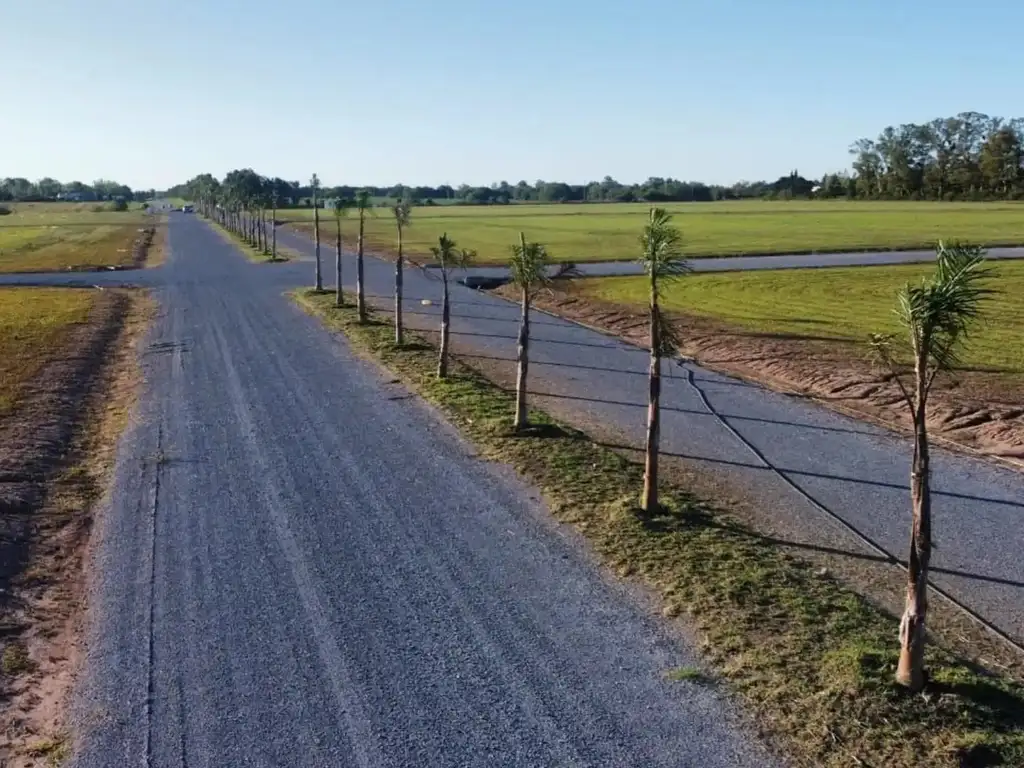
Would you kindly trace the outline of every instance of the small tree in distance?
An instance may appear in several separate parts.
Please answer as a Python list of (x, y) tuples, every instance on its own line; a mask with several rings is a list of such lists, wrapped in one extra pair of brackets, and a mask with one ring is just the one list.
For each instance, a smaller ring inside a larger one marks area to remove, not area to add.
[(411, 206), (409, 202), (399, 198), (391, 208), (395, 220), (397, 231), (397, 255), (395, 272), (394, 317), (395, 345), (403, 345), (403, 310), (402, 306), (403, 296), (404, 268), (403, 237), (405, 227), (409, 226), (411, 217)]
[(907, 285), (898, 293), (896, 315), (908, 334), (914, 376), (909, 387), (895, 358), (892, 334), (874, 334), (870, 340), (876, 355), (889, 370), (909, 411), (913, 427), (913, 453), (911, 471), (912, 518), (906, 599), (899, 634), (901, 648), (896, 678), (899, 683), (917, 692), (925, 685), (924, 653), (926, 641), (927, 591), (932, 539), (929, 438), (926, 419), (929, 394), (937, 375), (954, 367), (971, 323), (979, 317), (982, 302), (992, 291), (983, 287), (982, 280), (991, 275), (991, 270), (984, 268), (984, 251), (977, 246), (940, 242), (937, 248), (937, 262), (934, 274), (917, 286)]
[(323, 288), (321, 258), (320, 243), (319, 214), (319, 205), (317, 194), (320, 184), (318, 176), (314, 172), (310, 183), (312, 194), (312, 198), (314, 221), (315, 268), (315, 291), (322, 292)]
[(682, 234), (671, 223), (672, 216), (664, 209), (652, 208), (640, 241), (642, 248), (640, 260), (649, 279), (649, 325), (650, 341), (649, 396), (645, 452), (645, 469), (641, 508), (648, 516), (658, 510), (658, 471), (660, 424), (661, 360), (664, 355), (673, 353), (678, 348), (678, 342), (671, 327), (662, 314), (660, 304), (664, 284), (680, 276), (689, 270), (688, 263), (682, 254)]
[(365, 188), (356, 192), (355, 205), (359, 214), (359, 229), (357, 249), (357, 314), (359, 323), (365, 323), (367, 319), (365, 300), (364, 277), (364, 239), (365, 217), (372, 204), (370, 191)]
[(549, 256), (545, 247), (539, 243), (526, 241), (525, 234), (521, 231), (519, 244), (512, 246), (512, 256), (510, 262), (510, 272), (513, 283), (521, 290), (521, 313), (517, 345), (516, 403), (513, 427), (516, 431), (522, 430), (528, 424), (526, 396), (526, 384), (529, 364), (530, 310), (535, 291), (549, 282), (547, 271)]
[(342, 264), (343, 250), (341, 222), (348, 212), (354, 206), (354, 201), (348, 198), (336, 198), (332, 206), (336, 221), (336, 307), (342, 307), (344, 304), (342, 280)]
[(450, 315), (449, 276), (452, 269), (468, 266), (475, 258), (475, 252), (463, 249), (458, 249), (456, 243), (444, 233), (438, 240), (438, 245), (431, 247), (431, 252), (438, 261), (442, 278), (443, 293), (442, 298), (442, 311), (437, 376), (440, 380), (448, 377), (448, 358)]

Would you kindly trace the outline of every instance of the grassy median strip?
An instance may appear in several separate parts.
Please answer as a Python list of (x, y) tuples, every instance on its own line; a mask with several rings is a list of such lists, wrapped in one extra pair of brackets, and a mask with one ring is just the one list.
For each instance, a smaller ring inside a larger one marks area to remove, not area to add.
[(205, 219), (210, 226), (227, 241), (238, 247), (241, 252), (250, 262), (263, 264), (268, 263), (283, 263), (299, 257), (298, 251), (277, 244), (277, 257), (273, 258), (259, 249), (241, 236), (232, 232), (212, 219)]
[(949, 766), (1024, 765), (1024, 688), (976, 667), (933, 644), (930, 650), (931, 683), (925, 695), (908, 694), (892, 682), (897, 651), (897, 620), (808, 565), (785, 554), (717, 510), (676, 487), (663, 490), (664, 513), (643, 521), (634, 514), (643, 468), (537, 411), (532, 412), (533, 431), (520, 437), (510, 433), (513, 397), (465, 365), (457, 364), (449, 381), (435, 379), (435, 349), (419, 338), (401, 348), (395, 347), (390, 324), (375, 320), (360, 326), (351, 307), (335, 309), (333, 295), (302, 291), (292, 294), (298, 303), (332, 329), (344, 333), (356, 349), (382, 363), (412, 389), (439, 407), (488, 458), (509, 464), (543, 491), (554, 516), (583, 532), (604, 565), (661, 593), (666, 617), (687, 613), (702, 635), (704, 652), (718, 676), (751, 705), (762, 727), (799, 766)]

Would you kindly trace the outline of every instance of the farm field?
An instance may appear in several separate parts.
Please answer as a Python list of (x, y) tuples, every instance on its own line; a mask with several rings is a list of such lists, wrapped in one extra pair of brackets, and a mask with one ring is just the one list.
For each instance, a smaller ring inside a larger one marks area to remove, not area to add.
[(71, 327), (86, 322), (92, 307), (101, 294), (95, 290), (54, 288), (12, 288), (0, 288), (0, 417), (7, 415), (16, 404), (26, 384), (34, 378), (48, 361), (55, 357)]
[[(692, 257), (730, 255), (930, 248), (938, 239), (955, 237), (992, 246), (1024, 244), (1024, 203), (851, 202), (847, 201), (731, 201), (718, 203), (671, 203), (664, 206), (675, 214), (675, 223), (683, 232), (686, 253)], [(642, 203), (630, 204), (530, 204), (502, 206), (444, 206), (415, 208), (405, 242), (409, 255), (429, 258), (429, 248), (444, 231), (462, 247), (477, 250), (479, 263), (506, 263), (510, 244), (516, 242), (520, 231), (547, 246), (553, 258), (562, 261), (607, 261), (635, 259), (638, 247), (637, 240), (650, 206)], [(375, 208), (365, 227), (369, 250), (388, 252), (394, 248), (395, 234), (391, 213), (385, 208)], [(279, 219), (308, 234), (312, 231), (312, 210), (299, 209), (279, 211)], [(342, 225), (345, 242), (354, 244), (358, 227), (351, 212)], [(331, 211), (322, 212), (322, 236), (332, 238), (335, 224)]]
[[(928, 265), (897, 266), (691, 274), (668, 286), (664, 303), (667, 310), (715, 319), (759, 333), (818, 340), (825, 338), (864, 343), (872, 332), (899, 332), (899, 327), (894, 312), (896, 291), (907, 282), (915, 282), (932, 270)], [(963, 356), (964, 367), (1018, 374), (1024, 373), (1024, 263), (998, 263), (987, 287), (1000, 291), (988, 300), (983, 320), (973, 330)], [(645, 277), (615, 277), (578, 280), (576, 286), (581, 295), (604, 302), (646, 309), (649, 289)]]
[(90, 203), (80, 204), (39, 203), (35, 204), (10, 204), (14, 213), (0, 217), (0, 273), (99, 268), (113, 266), (128, 266), (132, 264), (132, 247), (142, 227), (152, 223), (139, 208), (123, 212), (93, 209), (104, 204)]

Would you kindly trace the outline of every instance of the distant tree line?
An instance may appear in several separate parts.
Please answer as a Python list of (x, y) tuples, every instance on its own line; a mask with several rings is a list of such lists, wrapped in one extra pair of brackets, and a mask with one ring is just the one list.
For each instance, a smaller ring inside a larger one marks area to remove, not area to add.
[(155, 190), (132, 190), (129, 186), (113, 181), (99, 179), (90, 185), (77, 181), (63, 183), (55, 179), (47, 177), (34, 181), (18, 177), (0, 178), (0, 202), (43, 202), (63, 200), (80, 201), (90, 201), (123, 200), (127, 201), (152, 199), (155, 195)]
[[(908, 124), (885, 128), (876, 139), (860, 139), (852, 145), (852, 170), (826, 174), (819, 180), (806, 178), (794, 171), (774, 181), (742, 181), (728, 186), (654, 176), (639, 184), (622, 183), (609, 176), (584, 184), (540, 180), (513, 184), (503, 181), (486, 186), (348, 186), (324, 187), (317, 193), (322, 205), (338, 199), (352, 199), (362, 189), (375, 198), (405, 201), (416, 206), (455, 202), (482, 205), (501, 205), (526, 202), (559, 203), (624, 202), (705, 202), (756, 198), (779, 199), (810, 198), (963, 200), (1024, 199), (1024, 118), (1004, 119), (968, 111), (951, 118), (939, 118), (923, 124)], [(259, 178), (277, 195), (280, 207), (309, 205), (314, 193), (309, 184), (261, 176), (250, 170), (229, 173), (245, 175), (250, 186)], [(169, 196), (192, 196), (195, 179), (166, 191)], [(207, 188), (216, 181), (210, 174), (202, 175)]]
[(859, 139), (850, 149), (854, 157), (852, 174), (826, 176), (822, 185), (828, 196), (844, 195), (865, 198), (955, 200), (1024, 199), (1024, 118), (1005, 119), (974, 112), (964, 112), (954, 117), (940, 118), (924, 124), (908, 124), (886, 127), (876, 139)]

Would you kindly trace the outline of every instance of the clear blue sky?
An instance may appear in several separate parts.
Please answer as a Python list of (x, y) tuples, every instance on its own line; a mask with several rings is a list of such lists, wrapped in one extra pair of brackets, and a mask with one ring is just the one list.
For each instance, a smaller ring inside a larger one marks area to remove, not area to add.
[(472, 183), (545, 179), (579, 182), (611, 175), (625, 182), (655, 175), (716, 182), (775, 177), (796, 168), (809, 177), (849, 166), (848, 144), (892, 124), (921, 121), (969, 110), (1004, 116), (1024, 115), (1024, 3), (1019, 0), (650, 0), (297, 0), (7, 0), (0, 14), (0, 92), (0, 176), (52, 177), (89, 182), (102, 176), (140, 187), (171, 185), (206, 170), (219, 176), (235, 166), (304, 181), (316, 170), (327, 184)]

